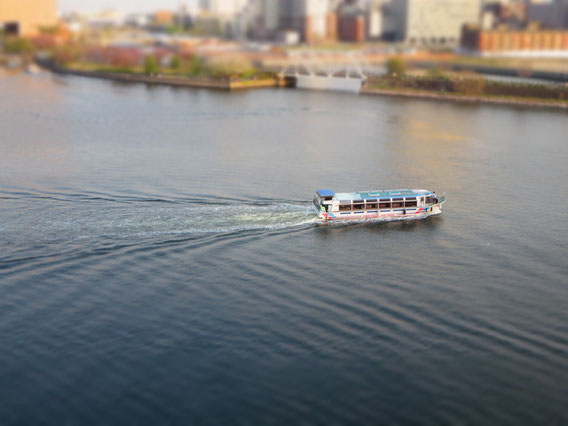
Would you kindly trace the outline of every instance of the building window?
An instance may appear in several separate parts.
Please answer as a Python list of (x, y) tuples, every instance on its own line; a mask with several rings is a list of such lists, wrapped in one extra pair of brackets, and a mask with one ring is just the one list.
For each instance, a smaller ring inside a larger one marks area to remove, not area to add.
[(19, 36), (20, 32), (19, 23), (17, 22), (6, 22), (4, 26), (4, 35), (7, 36)]

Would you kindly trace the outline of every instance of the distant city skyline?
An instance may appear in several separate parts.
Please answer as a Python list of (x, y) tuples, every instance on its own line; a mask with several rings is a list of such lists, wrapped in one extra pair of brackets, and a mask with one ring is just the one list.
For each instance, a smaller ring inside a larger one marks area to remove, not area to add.
[(123, 12), (145, 12), (163, 9), (176, 10), (182, 3), (192, 8), (196, 5), (198, 0), (109, 0), (58, 0), (58, 9), (63, 12), (68, 12), (75, 11), (79, 12), (98, 11), (108, 9), (114, 9)]

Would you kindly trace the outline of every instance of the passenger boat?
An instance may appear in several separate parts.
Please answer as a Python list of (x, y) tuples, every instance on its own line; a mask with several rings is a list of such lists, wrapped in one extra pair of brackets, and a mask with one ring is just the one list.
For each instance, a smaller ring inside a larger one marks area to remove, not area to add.
[(330, 221), (350, 219), (393, 219), (410, 217), (421, 218), (432, 215), (441, 214), (443, 204), (446, 200), (445, 194), (438, 196), (435, 192), (419, 189), (385, 190), (364, 192), (336, 193), (328, 189), (319, 189), (316, 193), (313, 201), (313, 205), (319, 218), (325, 221)]

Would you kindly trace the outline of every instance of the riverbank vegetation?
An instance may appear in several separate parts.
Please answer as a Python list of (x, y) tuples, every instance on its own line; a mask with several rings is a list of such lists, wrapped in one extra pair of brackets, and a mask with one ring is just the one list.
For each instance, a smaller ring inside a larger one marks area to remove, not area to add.
[(91, 44), (78, 42), (62, 41), (55, 32), (46, 30), (32, 38), (26, 38), (0, 35), (0, 56), (14, 57), (21, 63), (28, 63), (39, 57), (43, 63), (48, 62), (61, 69), (92, 72), (155, 75), (163, 75), (198, 79), (219, 80), (246, 80), (275, 79), (275, 73), (261, 70), (243, 54), (202, 55), (198, 52), (173, 46), (118, 46)]
[(238, 55), (208, 58), (204, 58), (193, 52), (181, 52), (170, 49), (159, 48), (147, 49), (115, 47), (65, 45), (54, 49), (51, 53), (51, 59), (54, 64), (62, 68), (83, 71), (106, 72), (171, 76), (218, 80), (250, 80), (275, 78), (275, 74), (257, 69), (251, 61), (244, 57)]
[(488, 98), (518, 99), (557, 102), (568, 102), (568, 86), (561, 84), (544, 84), (495, 80), (486, 78), (481, 75), (470, 72), (450, 72), (435, 68), (419, 74), (406, 72), (406, 66), (401, 59), (393, 59), (387, 63), (387, 75), (369, 77), (364, 87), (369, 90), (382, 90), (409, 94), (414, 93), (418, 94), (423, 93), (438, 95), (441, 99), (445, 95), (476, 97), (481, 99)]

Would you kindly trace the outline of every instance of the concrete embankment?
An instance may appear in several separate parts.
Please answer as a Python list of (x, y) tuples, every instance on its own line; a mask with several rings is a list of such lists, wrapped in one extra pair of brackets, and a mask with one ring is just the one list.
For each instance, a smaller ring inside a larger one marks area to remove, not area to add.
[(181, 87), (200, 88), (222, 90), (243, 90), (256, 88), (273, 87), (292, 87), (295, 82), (288, 78), (277, 77), (273, 78), (242, 80), (232, 80), (228, 79), (224, 80), (165, 75), (153, 75), (100, 71), (79, 70), (61, 67), (47, 61), (37, 61), (40, 66), (54, 73), (104, 79), (128, 83), (141, 83), (159, 85), (164, 85)]
[(568, 102), (559, 102), (534, 99), (510, 98), (482, 96), (459, 95), (444, 93), (434, 93), (423, 91), (397, 90), (389, 89), (363, 87), (360, 92), (361, 94), (372, 95), (379, 95), (397, 97), (446, 101), (473, 103), (480, 103), (523, 106), (534, 107), (552, 108), (568, 110)]

